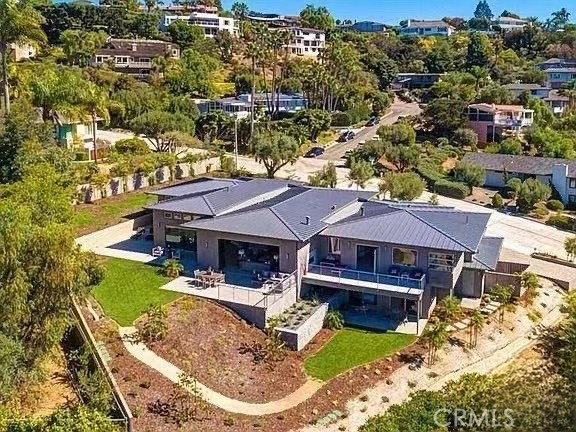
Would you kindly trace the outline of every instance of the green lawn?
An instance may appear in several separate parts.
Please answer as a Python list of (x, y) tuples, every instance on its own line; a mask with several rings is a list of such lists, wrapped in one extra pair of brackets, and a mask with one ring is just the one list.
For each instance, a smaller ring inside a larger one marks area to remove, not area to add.
[(133, 261), (115, 258), (107, 258), (105, 262), (106, 268), (106, 275), (103, 281), (92, 289), (92, 293), (104, 310), (107, 316), (115, 320), (119, 325), (124, 326), (132, 325), (133, 321), (141, 315), (150, 304), (165, 304), (181, 296), (181, 294), (169, 291), (160, 290), (159, 287), (167, 283), (170, 279), (158, 273), (159, 267)]
[(326, 381), (347, 370), (389, 355), (416, 341), (416, 336), (390, 332), (381, 333), (349, 328), (344, 328), (337, 333), (318, 353), (305, 361), (304, 365), (307, 372), (310, 376)]
[(87, 230), (92, 231), (96, 231), (106, 227), (120, 222), (122, 217), (142, 210), (143, 207), (156, 201), (156, 196), (147, 194), (142, 191), (138, 191), (100, 200), (93, 204), (85, 204), (79, 205), (74, 208), (74, 217), (72, 222), (79, 234), (85, 234)]

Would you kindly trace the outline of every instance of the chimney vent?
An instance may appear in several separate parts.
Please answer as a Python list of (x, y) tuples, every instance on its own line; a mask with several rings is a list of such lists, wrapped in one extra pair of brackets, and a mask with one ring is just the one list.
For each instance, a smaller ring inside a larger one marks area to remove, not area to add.
[(310, 216), (305, 216), (305, 220), (304, 224), (306, 225), (310, 225)]
[(360, 209), (360, 214), (361, 216), (365, 216), (365, 209), (366, 208), (362, 207)]

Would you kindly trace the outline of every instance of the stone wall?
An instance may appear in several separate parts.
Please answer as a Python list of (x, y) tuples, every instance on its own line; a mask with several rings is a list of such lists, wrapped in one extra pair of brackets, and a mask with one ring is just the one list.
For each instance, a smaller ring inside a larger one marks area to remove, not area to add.
[[(135, 174), (124, 177), (117, 177), (111, 178), (109, 182), (102, 191), (95, 187), (88, 184), (84, 184), (78, 185), (77, 189), (79, 193), (79, 202), (90, 203), (106, 197), (114, 196), (148, 187), (153, 185), (166, 183), (170, 181), (170, 168), (166, 166), (156, 169), (153, 173), (148, 176), (139, 174)], [(210, 158), (193, 164), (187, 163), (180, 163), (175, 166), (174, 179), (183, 179), (209, 173), (210, 171), (219, 169), (219, 158)]]

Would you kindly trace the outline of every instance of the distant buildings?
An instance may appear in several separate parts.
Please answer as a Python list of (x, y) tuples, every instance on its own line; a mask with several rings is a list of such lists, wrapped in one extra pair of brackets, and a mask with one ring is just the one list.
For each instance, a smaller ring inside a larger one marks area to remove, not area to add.
[(343, 24), (338, 27), (351, 30), (361, 33), (382, 32), (387, 30), (387, 26), (384, 24), (372, 21), (358, 21), (360, 22), (355, 22), (351, 24)]
[(529, 23), (525, 20), (509, 17), (505, 17), (501, 16), (496, 18), (491, 21), (491, 25), (493, 28), (496, 27), (506, 31), (511, 30), (521, 30)]
[(555, 89), (560, 89), (563, 85), (576, 78), (576, 59), (568, 59), (552, 58), (538, 64), (537, 68), (545, 72), (547, 76), (545, 86)]
[(126, 39), (115, 39), (111, 38), (106, 41), (104, 46), (98, 50), (95, 56), (92, 60), (92, 65), (99, 66), (108, 64), (117, 72), (140, 75), (138, 76), (145, 76), (149, 74), (152, 68), (152, 60), (157, 57), (167, 57), (180, 58), (180, 48), (176, 44), (158, 40)]
[[(242, 94), (235, 97), (231, 97), (205, 101), (199, 102), (198, 107), (200, 112), (203, 113), (220, 110), (228, 115), (240, 118), (245, 118), (250, 115), (251, 107), (251, 94)], [(256, 111), (262, 110), (266, 111), (269, 103), (278, 104), (280, 112), (296, 112), (307, 108), (307, 101), (302, 94), (297, 93), (291, 94), (285, 94), (281, 93), (278, 98), (270, 93), (256, 93), (254, 103)]]
[(9, 47), (9, 55), (12, 60), (16, 62), (24, 60), (28, 60), (36, 56), (36, 48), (31, 45), (27, 44), (23, 44), (11, 43)]
[(431, 21), (408, 19), (405, 25), (402, 26), (399, 31), (401, 36), (416, 36), (420, 37), (427, 36), (450, 36), (456, 29), (444, 21), (436, 20)]
[(509, 84), (502, 86), (511, 92), (516, 100), (522, 93), (527, 92), (529, 93), (531, 97), (541, 99), (547, 102), (551, 110), (557, 115), (562, 114), (569, 103), (569, 98), (560, 94), (558, 90), (554, 90), (548, 87), (537, 84), (531, 84), (517, 83), (513, 84)]
[(173, 13), (167, 12), (162, 16), (161, 29), (165, 31), (173, 23), (177, 21), (183, 21), (190, 25), (200, 26), (204, 31), (206, 38), (213, 38), (219, 31), (226, 31), (232, 34), (237, 34), (238, 30), (238, 25), (235, 19), (230, 17), (223, 17), (214, 12), (205, 12), (194, 11), (184, 13), (186, 12)]
[[(59, 144), (69, 149), (73, 149), (78, 153), (85, 153), (85, 160), (94, 160), (94, 134), (92, 121), (84, 120), (73, 120), (68, 118), (60, 112), (56, 112), (54, 119), (55, 120), (56, 138)], [(94, 125), (97, 133), (98, 129), (97, 121)]]
[(396, 77), (392, 83), (392, 88), (397, 90), (402, 89), (427, 88), (431, 86), (438, 81), (439, 81), (443, 74), (441, 73), (399, 73)]
[(468, 106), (465, 113), (468, 119), (469, 127), (477, 133), (479, 144), (484, 144), (496, 141), (496, 138), (504, 138), (508, 136), (520, 136), (524, 129), (533, 124), (534, 110), (526, 109), (520, 105), (500, 105), (482, 103), (478, 104), (472, 104)]

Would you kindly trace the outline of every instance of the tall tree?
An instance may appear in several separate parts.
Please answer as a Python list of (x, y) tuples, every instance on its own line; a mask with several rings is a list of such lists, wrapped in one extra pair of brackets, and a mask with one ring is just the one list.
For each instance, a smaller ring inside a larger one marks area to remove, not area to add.
[(253, 137), (253, 143), (252, 144), (256, 161), (262, 163), (265, 167), (268, 178), (274, 178), (275, 174), (284, 166), (295, 163), (298, 158), (300, 149), (298, 144), (294, 138), (279, 132), (261, 132)]
[(333, 29), (335, 25), (334, 19), (327, 8), (323, 6), (316, 7), (312, 5), (307, 5), (300, 13), (300, 20), (302, 26), (321, 30), (325, 32)]
[(350, 170), (348, 175), (348, 179), (354, 184), (355, 183), (357, 187), (357, 191), (360, 188), (364, 189), (367, 183), (374, 175), (374, 170), (372, 166), (369, 162), (362, 160), (355, 161), (351, 159)]
[(90, 82), (82, 90), (81, 99), (81, 103), (92, 124), (92, 130), (94, 150), (94, 162), (98, 164), (98, 151), (97, 128), (97, 123), (100, 119), (107, 123), (109, 122), (110, 118), (108, 108), (108, 104), (109, 104), (107, 91)]
[(0, 0), (0, 57), (2, 73), (2, 85), (4, 108), (6, 112), (10, 112), (10, 95), (8, 79), (8, 68), (7, 64), (8, 50), (11, 43), (29, 43), (42, 42), (47, 38), (41, 28), (42, 17), (28, 0)]
[(235, 2), (232, 6), (231, 10), (233, 14), (235, 19), (241, 20), (245, 20), (247, 18), (249, 13), (249, 9), (247, 4), (243, 2)]

